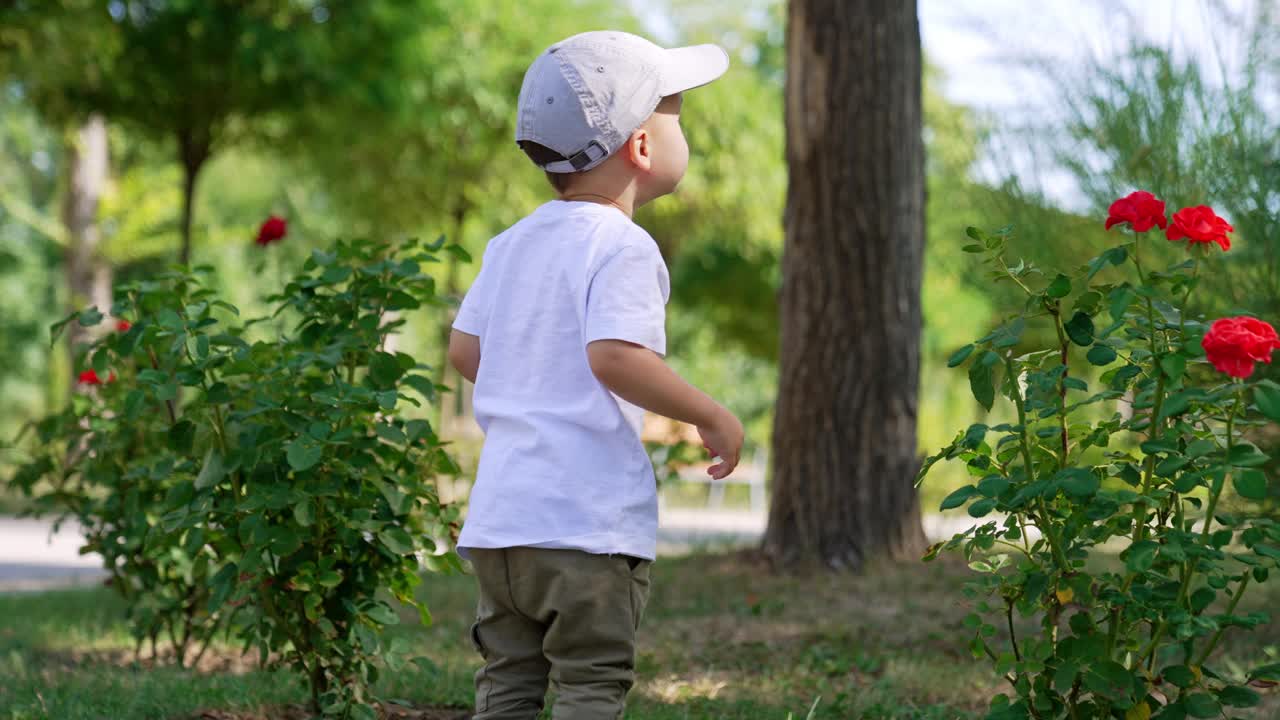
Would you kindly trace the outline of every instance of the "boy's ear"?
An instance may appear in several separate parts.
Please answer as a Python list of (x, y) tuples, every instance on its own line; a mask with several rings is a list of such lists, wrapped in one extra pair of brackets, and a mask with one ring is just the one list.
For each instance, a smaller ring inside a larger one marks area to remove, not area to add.
[(634, 131), (628, 141), (626, 150), (629, 161), (639, 170), (648, 171), (652, 165), (652, 146), (646, 130), (642, 128)]

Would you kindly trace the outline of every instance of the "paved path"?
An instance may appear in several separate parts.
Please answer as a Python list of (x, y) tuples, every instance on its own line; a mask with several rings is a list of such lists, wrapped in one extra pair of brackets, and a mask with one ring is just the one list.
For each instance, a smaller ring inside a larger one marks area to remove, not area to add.
[(6, 518), (0, 518), (0, 591), (38, 590), (71, 585), (97, 584), (106, 576), (101, 567), (101, 559), (97, 554), (80, 555), (79, 550), (83, 539), (76, 525), (68, 524), (54, 535), (51, 524), (41, 520)]
[[(29, 519), (0, 518), (0, 592), (43, 590), (58, 587), (97, 584), (105, 577), (98, 554), (79, 555), (81, 536), (77, 526), (69, 524), (54, 534), (49, 522)], [(660, 511), (659, 554), (665, 556), (685, 554), (700, 550), (724, 550), (755, 545), (763, 535), (767, 519), (766, 514), (737, 510), (662, 507)], [(934, 515), (924, 517), (925, 532), (933, 540), (946, 539), (972, 525), (975, 521), (963, 514)]]

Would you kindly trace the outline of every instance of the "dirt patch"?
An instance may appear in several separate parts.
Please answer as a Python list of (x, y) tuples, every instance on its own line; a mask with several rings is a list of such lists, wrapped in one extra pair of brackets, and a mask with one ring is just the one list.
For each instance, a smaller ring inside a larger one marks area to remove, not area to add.
[[(206, 710), (189, 716), (185, 716), (180, 720), (311, 720), (316, 717), (305, 704), (291, 704), (251, 710)], [(424, 707), (420, 708), (391, 704), (385, 704), (378, 707), (380, 720), (471, 720), (472, 711), (456, 708)]]
[[(163, 646), (158, 649), (157, 657), (153, 657), (147, 648), (139, 658), (132, 650), (120, 649), (104, 649), (78, 650), (74, 649), (37, 651), (36, 655), (42, 665), (68, 671), (109, 666), (147, 670), (176, 667), (176, 652)], [(190, 665), (193, 653), (189, 653), (187, 669), (200, 674), (224, 674), (239, 675), (263, 669), (257, 652), (243, 653), (236, 649), (211, 647), (195, 666)]]

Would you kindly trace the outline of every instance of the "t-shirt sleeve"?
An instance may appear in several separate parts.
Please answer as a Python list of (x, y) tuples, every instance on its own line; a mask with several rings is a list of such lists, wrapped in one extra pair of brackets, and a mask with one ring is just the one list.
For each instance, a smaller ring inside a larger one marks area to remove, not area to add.
[(621, 340), (641, 345), (661, 355), (666, 353), (665, 305), (669, 297), (669, 278), (666, 266), (656, 246), (626, 246), (607, 259), (595, 273), (589, 285), (585, 326), (585, 343), (600, 340)]
[(461, 332), (479, 337), (483, 336), (487, 323), (492, 303), (490, 286), (492, 282), (490, 276), (493, 272), (488, 263), (482, 265), (481, 270), (467, 292), (460, 306), (454, 321), (452, 327)]

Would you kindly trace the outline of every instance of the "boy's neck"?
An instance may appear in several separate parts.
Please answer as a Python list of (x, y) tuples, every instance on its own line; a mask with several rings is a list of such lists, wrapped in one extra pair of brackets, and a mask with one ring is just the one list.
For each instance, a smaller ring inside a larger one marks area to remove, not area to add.
[(634, 207), (623, 199), (617, 199), (611, 198), (605, 195), (588, 192), (580, 192), (571, 190), (559, 196), (562, 201), (588, 202), (615, 207), (630, 218), (634, 216)]
[(560, 200), (588, 202), (612, 206), (618, 209), (630, 218), (634, 216), (634, 210), (646, 203), (647, 199), (640, 196), (639, 185), (635, 178), (626, 173), (614, 172), (615, 167), (605, 166), (592, 171), (589, 175), (575, 179), (560, 195)]

